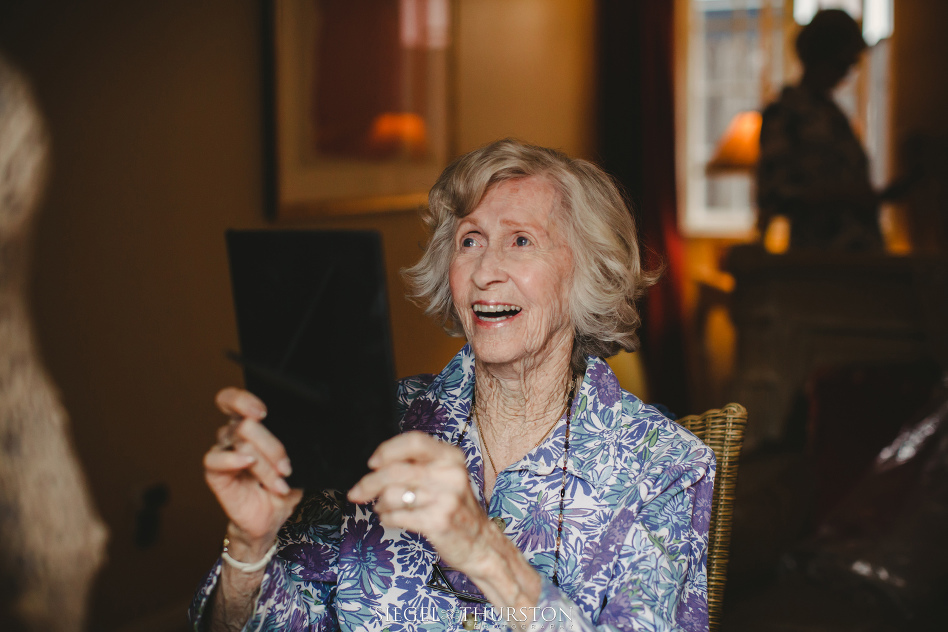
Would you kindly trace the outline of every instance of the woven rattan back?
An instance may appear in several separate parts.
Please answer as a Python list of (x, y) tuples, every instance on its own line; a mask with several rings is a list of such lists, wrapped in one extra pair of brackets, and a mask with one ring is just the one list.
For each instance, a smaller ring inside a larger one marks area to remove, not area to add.
[(707, 560), (707, 577), (710, 631), (714, 632), (719, 628), (726, 575), (739, 459), (747, 420), (747, 410), (739, 404), (731, 403), (720, 409), (709, 410), (702, 414), (683, 417), (677, 422), (692, 432), (714, 451), (717, 463), (709, 536), (709, 546)]

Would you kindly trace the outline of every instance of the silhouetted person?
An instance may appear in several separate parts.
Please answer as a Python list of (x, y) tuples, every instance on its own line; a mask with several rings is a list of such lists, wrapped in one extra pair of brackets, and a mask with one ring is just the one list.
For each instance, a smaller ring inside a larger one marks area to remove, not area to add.
[(867, 156), (845, 115), (831, 97), (831, 90), (841, 83), (866, 47), (858, 24), (842, 10), (824, 10), (817, 13), (809, 25), (802, 29), (796, 41), (796, 52), (805, 69), (799, 85), (785, 87), (777, 101), (764, 110), (760, 142), (761, 148), (757, 177), (759, 224), (762, 235), (774, 215), (785, 215), (791, 223), (790, 248), (847, 251), (882, 251), (883, 245), (878, 218), (879, 202), (896, 194), (903, 184), (893, 186), (876, 193), (870, 182)]

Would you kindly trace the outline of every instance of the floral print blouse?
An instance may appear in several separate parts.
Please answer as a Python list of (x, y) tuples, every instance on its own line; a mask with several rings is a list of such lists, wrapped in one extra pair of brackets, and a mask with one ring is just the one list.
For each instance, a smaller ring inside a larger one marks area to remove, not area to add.
[[(573, 405), (565, 489), (563, 474), (565, 417), (539, 446), (499, 474), (488, 505), (483, 502), (481, 446), (476, 425), (464, 432), (474, 388), (474, 356), (466, 345), (439, 375), (416, 376), (399, 382), (398, 399), (402, 430), (420, 430), (459, 446), (466, 456), (472, 490), (490, 516), (543, 578), (538, 606), (504, 613), (426, 586), (438, 559), (435, 550), (419, 534), (383, 527), (370, 507), (350, 504), (342, 493), (328, 492), (306, 498), (280, 533), (280, 551), (267, 567), (256, 605), (245, 630), (502, 630), (513, 624), (536, 630), (708, 630), (706, 557), (715, 465), (713, 452), (690, 433), (622, 389), (605, 360), (592, 357)], [(220, 559), (196, 594), (189, 614), (196, 630), (220, 575)], [(557, 587), (552, 583), (561, 492), (566, 489)], [(464, 576), (451, 580), (455, 589), (476, 590)]]

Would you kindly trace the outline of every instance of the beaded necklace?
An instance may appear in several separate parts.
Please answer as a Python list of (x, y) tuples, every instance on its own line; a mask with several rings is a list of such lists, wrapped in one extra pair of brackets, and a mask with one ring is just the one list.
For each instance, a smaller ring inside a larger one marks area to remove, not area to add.
[[(570, 379), (570, 386), (567, 397), (566, 412), (566, 423), (564, 439), (564, 451), (562, 473), (562, 486), (560, 490), (560, 495), (554, 565), (552, 581), (555, 586), (559, 586), (558, 570), (559, 566), (563, 526), (565, 498), (567, 478), (567, 468), (570, 440), (571, 418), (577, 379), (574, 377)], [(472, 420), (472, 415), (476, 421), (476, 390), (472, 395), (471, 407), (464, 425), (455, 444), (459, 449)], [(482, 442), (489, 457), (491, 466), (494, 470), (495, 476), (499, 474), (487, 449), (486, 440), (482, 437)], [(534, 448), (538, 447), (556, 425), (558, 419), (536, 444)]]

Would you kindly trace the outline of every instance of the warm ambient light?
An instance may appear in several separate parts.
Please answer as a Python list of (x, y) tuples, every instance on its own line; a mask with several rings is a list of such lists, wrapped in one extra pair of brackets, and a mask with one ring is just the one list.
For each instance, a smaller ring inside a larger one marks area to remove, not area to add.
[(387, 112), (379, 115), (373, 120), (369, 143), (372, 150), (388, 154), (394, 152), (403, 151), (414, 157), (423, 157), (427, 151), (428, 146), (426, 124), (424, 119), (416, 113), (406, 112)]
[(712, 158), (706, 165), (706, 173), (715, 174), (730, 172), (745, 172), (753, 170), (758, 160), (759, 154), (759, 143), (762, 119), (761, 114), (756, 111), (747, 111), (739, 113), (733, 118), (724, 134), (720, 140)]
[(786, 216), (780, 215), (772, 217), (767, 227), (763, 236), (763, 244), (766, 251), (772, 254), (781, 254), (786, 252), (789, 248), (790, 228), (790, 223)]

